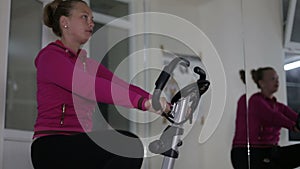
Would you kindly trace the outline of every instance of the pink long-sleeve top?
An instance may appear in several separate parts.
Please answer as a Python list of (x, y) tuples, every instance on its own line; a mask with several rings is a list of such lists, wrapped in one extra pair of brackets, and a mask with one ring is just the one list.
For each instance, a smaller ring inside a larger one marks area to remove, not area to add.
[(64, 46), (60, 40), (51, 43), (40, 51), (35, 60), (35, 65), (37, 69), (37, 93), (38, 113), (34, 129), (34, 138), (51, 134), (67, 134), (81, 132), (88, 132), (92, 130), (92, 115), (97, 102), (100, 102), (122, 106), (129, 108), (138, 108), (142, 110), (146, 109), (144, 106), (145, 101), (151, 97), (149, 93), (138, 87), (127, 83), (113, 74), (113, 73), (93, 59), (86, 57), (86, 53), (83, 49), (76, 53)]
[(233, 144), (242, 144), (246, 145), (247, 139), (247, 122), (246, 124), (247, 119), (247, 115), (246, 94), (243, 94), (239, 99), (237, 104), (236, 117), (235, 123), (236, 129), (235, 127), (235, 132), (233, 140)]
[[(281, 128), (286, 128), (292, 130), (296, 123), (298, 115), (297, 113), (287, 106), (277, 101), (274, 96), (273, 99), (267, 98), (259, 92), (252, 95), (249, 100), (248, 109), (248, 122), (249, 140), (250, 146), (255, 147), (266, 147), (276, 145), (278, 145), (279, 137)], [(247, 139), (245, 139), (245, 133), (247, 133), (245, 126), (247, 123), (245, 116), (247, 112), (239, 112), (244, 114), (244, 116), (237, 116), (237, 121), (240, 120), (240, 123), (237, 123), (236, 129), (237, 131), (235, 134), (233, 141), (233, 146), (243, 146), (247, 145)], [(242, 128), (244, 130), (238, 130), (238, 128)]]

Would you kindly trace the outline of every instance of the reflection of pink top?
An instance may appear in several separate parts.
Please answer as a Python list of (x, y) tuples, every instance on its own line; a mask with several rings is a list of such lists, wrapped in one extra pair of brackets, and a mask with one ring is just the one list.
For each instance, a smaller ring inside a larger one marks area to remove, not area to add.
[(76, 54), (64, 46), (59, 40), (50, 44), (40, 51), (35, 61), (35, 63), (37, 70), (37, 91), (38, 113), (34, 129), (35, 133), (34, 137), (44, 136), (48, 132), (59, 131), (67, 133), (70, 132), (89, 132), (92, 128), (92, 114), (96, 105), (96, 102), (100, 102), (122, 106), (129, 108), (138, 108), (138, 104), (142, 105), (141, 109), (145, 110), (144, 104), (147, 97), (147, 99), (151, 97), (149, 93), (136, 86), (131, 85), (117, 77), (114, 74), (94, 60), (86, 57), (86, 52), (81, 52)]
[(247, 122), (246, 109), (246, 94), (243, 94), (239, 99), (237, 105), (236, 117), (235, 126), (236, 126), (235, 130), (235, 134), (233, 140), (233, 144), (245, 144), (247, 141), (247, 125), (246, 120)]
[[(249, 143), (254, 147), (264, 146), (277, 145), (279, 140), (280, 130), (283, 127), (289, 129), (293, 129), (296, 123), (297, 113), (284, 104), (277, 102), (275, 97), (271, 99), (265, 97), (260, 93), (254, 93), (249, 100), (248, 114), (249, 124)], [(236, 128), (241, 128), (245, 131), (237, 130), (233, 141), (233, 145), (246, 145), (248, 140), (245, 140), (245, 134), (247, 131), (245, 130), (246, 118), (241, 118), (236, 120), (241, 120), (242, 122), (237, 125)]]

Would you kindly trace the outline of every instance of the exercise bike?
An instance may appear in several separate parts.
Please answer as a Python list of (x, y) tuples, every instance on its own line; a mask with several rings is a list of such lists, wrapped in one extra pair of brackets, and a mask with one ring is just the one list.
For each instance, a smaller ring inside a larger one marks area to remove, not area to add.
[[(171, 101), (171, 112), (163, 112), (162, 115), (171, 123), (164, 130), (162, 134), (159, 139), (154, 141), (150, 143), (148, 147), (151, 152), (155, 154), (159, 154), (164, 156), (162, 167), (162, 169), (173, 169), (175, 161), (179, 156), (178, 148), (182, 145), (181, 137), (184, 133), (183, 124), (188, 121), (192, 124), (193, 118), (193, 114), (197, 107), (199, 103), (201, 96), (208, 90), (210, 83), (206, 78), (206, 74), (204, 70), (197, 66), (194, 68), (194, 72), (199, 75), (199, 79), (195, 82), (186, 86), (175, 94)], [(190, 66), (190, 62), (186, 58), (177, 57), (171, 61), (168, 65), (166, 65), (161, 73), (155, 83), (155, 89), (153, 93), (152, 101), (153, 107), (157, 111), (162, 109), (159, 99), (163, 90), (171, 75), (177, 64), (179, 64), (187, 68)]]

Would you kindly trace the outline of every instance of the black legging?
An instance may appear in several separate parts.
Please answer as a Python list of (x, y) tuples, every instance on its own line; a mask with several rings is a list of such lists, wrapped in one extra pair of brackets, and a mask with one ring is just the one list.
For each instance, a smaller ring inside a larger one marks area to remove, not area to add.
[[(83, 133), (70, 136), (60, 135), (45, 136), (37, 139), (31, 144), (31, 156), (33, 165), (35, 169), (121, 169), (140, 169), (143, 161), (143, 144), (138, 138), (138, 137), (128, 132), (122, 131), (117, 131), (125, 135), (135, 139), (129, 141), (113, 137), (112, 131), (104, 131), (102, 132), (98, 132), (87, 134)], [(107, 141), (103, 142), (114, 150), (114, 147), (124, 153), (124, 156), (115, 152), (112, 153), (106, 150), (108, 147), (102, 148), (97, 144), (97, 139), (102, 139)], [(129, 155), (126, 157), (126, 153)]]
[(247, 155), (248, 149), (246, 148), (232, 148), (231, 153), (231, 161), (234, 168), (235, 169), (249, 169), (249, 159), (250, 161), (250, 169), (292, 169), (300, 166), (300, 159), (299, 155), (300, 151), (300, 144), (293, 144), (295, 145), (285, 146), (281, 146), (283, 147), (278, 146), (271, 148), (255, 148), (251, 147), (250, 150), (250, 156)]

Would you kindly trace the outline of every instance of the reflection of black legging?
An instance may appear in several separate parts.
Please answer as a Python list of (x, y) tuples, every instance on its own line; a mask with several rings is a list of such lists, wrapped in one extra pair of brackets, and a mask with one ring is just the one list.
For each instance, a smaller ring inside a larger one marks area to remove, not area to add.
[[(294, 144), (296, 145), (284, 146), (280, 147), (278, 146), (270, 148), (253, 148), (255, 147), (250, 148), (250, 169), (292, 169), (300, 166), (300, 159), (299, 155), (300, 151), (300, 144)], [(247, 148), (243, 148), (235, 147), (237, 148), (232, 148), (231, 153), (231, 161), (234, 168), (235, 169), (249, 169), (248, 156), (247, 154), (248, 150)]]
[[(140, 169), (143, 161), (143, 146), (140, 140), (134, 135), (128, 132), (117, 131), (123, 135), (129, 136), (134, 139), (130, 140), (130, 144), (126, 138), (124, 142), (119, 136), (115, 137), (112, 131), (102, 131), (104, 132), (99, 132), (88, 134), (83, 133), (70, 136), (61, 135), (45, 136), (37, 139), (32, 143), (31, 150), (32, 163), (35, 169), (121, 169)], [(107, 140), (99, 144), (105, 143), (105, 145), (100, 147), (98, 143), (99, 139)], [(120, 153), (114, 149), (114, 148), (120, 149)], [(129, 156), (126, 157), (125, 153)], [(115, 151), (112, 153), (109, 151)], [(125, 151), (129, 151), (131, 152), (123, 152)]]

